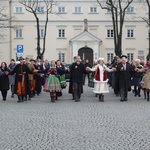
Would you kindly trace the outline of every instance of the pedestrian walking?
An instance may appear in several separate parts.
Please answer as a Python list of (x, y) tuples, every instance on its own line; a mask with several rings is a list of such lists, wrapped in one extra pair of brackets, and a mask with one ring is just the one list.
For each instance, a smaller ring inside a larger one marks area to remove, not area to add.
[(7, 93), (7, 92), (9, 89), (9, 80), (7, 72), (10, 70), (7, 68), (7, 66), (6, 62), (2, 62), (0, 68), (1, 75), (0, 78), (0, 88), (1, 94), (3, 99), (1, 100), (6, 101)]
[(144, 67), (140, 64), (140, 59), (136, 59), (134, 65), (132, 66), (133, 68), (132, 81), (132, 85), (134, 88), (134, 96), (137, 97), (135, 96), (141, 97), (140, 90), (141, 92), (141, 83), (140, 85), (143, 76), (143, 72), (138, 71), (140, 70)]
[(128, 100), (128, 90), (131, 86), (131, 76), (133, 72), (133, 68), (132, 67), (127, 61), (127, 57), (126, 55), (122, 55), (121, 58), (121, 62), (122, 63), (118, 64), (117, 68), (116, 72), (117, 71), (119, 79), (119, 85), (121, 98), (120, 101), (123, 102)]
[[(9, 82), (11, 89), (11, 96), (13, 99), (14, 95), (14, 91), (15, 77), (15, 73), (14, 75), (10, 75), (8, 76), (9, 78)], [(8, 69), (11, 71), (15, 68), (16, 64), (14, 59), (11, 59), (11, 61), (9, 65), (8, 64)]]
[(73, 63), (70, 68), (70, 73), (71, 81), (69, 81), (73, 83), (71, 83), (72, 85), (72, 90), (75, 102), (79, 102), (81, 97), (81, 93), (83, 93), (83, 74), (87, 73), (86, 72), (86, 70), (83, 63), (81, 63), (81, 59), (80, 56), (77, 56), (76, 58), (76, 62)]
[(143, 68), (144, 73), (145, 71), (144, 79), (144, 83), (143, 87), (146, 91), (147, 95), (147, 101), (149, 101), (150, 85), (150, 58), (147, 58), (147, 61)]

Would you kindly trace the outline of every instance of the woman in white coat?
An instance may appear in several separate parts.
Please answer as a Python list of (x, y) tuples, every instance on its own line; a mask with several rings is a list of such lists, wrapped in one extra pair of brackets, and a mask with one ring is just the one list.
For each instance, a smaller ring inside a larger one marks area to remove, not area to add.
[(94, 87), (94, 88), (93, 92), (99, 95), (99, 101), (104, 102), (104, 93), (108, 93), (109, 92), (108, 88), (108, 84), (107, 71), (110, 72), (114, 71), (113, 69), (109, 69), (104, 63), (104, 58), (100, 57), (98, 60), (98, 64), (93, 68), (91, 68), (87, 67), (86, 69), (90, 71), (95, 71)]

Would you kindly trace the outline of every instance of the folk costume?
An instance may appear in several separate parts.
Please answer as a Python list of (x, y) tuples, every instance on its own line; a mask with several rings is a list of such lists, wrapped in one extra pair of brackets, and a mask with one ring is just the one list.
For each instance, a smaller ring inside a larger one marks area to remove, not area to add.
[(49, 70), (47, 68), (46, 71), (47, 69), (49, 74), (49, 75), (46, 80), (45, 82), (44, 89), (46, 92), (50, 92), (51, 102), (55, 102), (56, 98), (56, 94), (57, 92), (61, 93), (62, 91), (61, 87), (60, 82), (57, 76), (56, 67), (51, 67)]
[[(34, 72), (30, 70), (26, 64), (22, 63), (18, 64), (17, 64), (15, 68), (11, 71), (10, 72), (9, 74), (12, 75), (12, 74), (16, 74), (15, 79), (15, 81), (14, 94), (18, 95), (18, 101), (16, 102), (23, 102), (24, 98), (26, 99), (24, 100), (27, 100), (27, 96), (29, 93), (30, 92), (29, 87), (29, 78), (28, 74), (32, 74)], [(20, 58), (20, 60), (25, 60), (22, 58)]]
[[(95, 71), (94, 86), (93, 92), (98, 95), (99, 95), (99, 101), (102, 101), (103, 103), (104, 99), (104, 93), (108, 93), (109, 92), (108, 88), (108, 84), (107, 71), (110, 72), (114, 70), (108, 68), (104, 63), (102, 64), (98, 63), (94, 68), (89, 68), (90, 71)], [(104, 61), (104, 59), (103, 58), (99, 58), (98, 61)]]

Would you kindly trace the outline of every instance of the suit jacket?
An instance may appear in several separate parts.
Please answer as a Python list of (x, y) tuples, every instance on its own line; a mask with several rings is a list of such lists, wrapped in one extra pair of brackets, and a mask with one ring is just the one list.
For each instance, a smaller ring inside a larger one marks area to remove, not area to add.
[(120, 64), (118, 64), (117, 68), (117, 72), (119, 80), (119, 87), (121, 88), (125, 88), (123, 87), (129, 88), (131, 85), (131, 77), (133, 70), (132, 66), (128, 63), (126, 63), (126, 70), (124, 70), (124, 68), (121, 62)]
[(73, 63), (70, 69), (71, 69), (70, 72), (71, 77), (72, 81), (72, 82), (83, 83), (83, 74), (87, 73), (86, 72), (84, 65), (81, 63), (78, 65), (77, 63)]

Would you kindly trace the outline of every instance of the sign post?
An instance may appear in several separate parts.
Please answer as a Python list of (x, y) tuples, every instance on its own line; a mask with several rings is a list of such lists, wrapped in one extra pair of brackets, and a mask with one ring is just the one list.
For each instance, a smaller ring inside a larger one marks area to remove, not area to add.
[(23, 53), (24, 49), (23, 45), (17, 45), (17, 61), (18, 59), (18, 58), (23, 56)]

